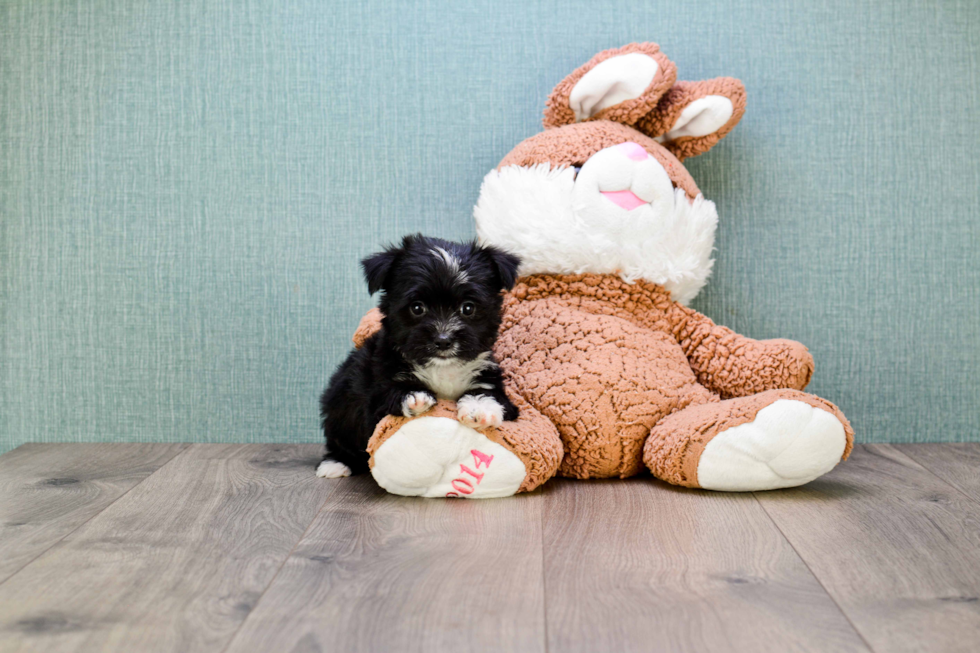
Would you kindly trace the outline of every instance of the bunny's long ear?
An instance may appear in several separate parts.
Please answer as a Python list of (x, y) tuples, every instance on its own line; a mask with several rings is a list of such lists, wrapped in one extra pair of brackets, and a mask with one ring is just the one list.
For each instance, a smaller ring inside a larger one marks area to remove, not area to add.
[(546, 129), (589, 120), (606, 119), (630, 125), (654, 110), (660, 97), (671, 88), (676, 79), (676, 66), (659, 49), (656, 43), (634, 43), (623, 47), (604, 51), (596, 55), (587, 63), (577, 69), (556, 86), (547, 100), (543, 123)]
[(746, 95), (744, 85), (737, 79), (722, 77), (716, 79), (694, 82), (682, 81), (675, 84), (660, 100), (656, 107), (647, 115), (636, 121), (634, 127), (659, 141), (680, 160), (706, 152), (731, 131), (745, 113)]

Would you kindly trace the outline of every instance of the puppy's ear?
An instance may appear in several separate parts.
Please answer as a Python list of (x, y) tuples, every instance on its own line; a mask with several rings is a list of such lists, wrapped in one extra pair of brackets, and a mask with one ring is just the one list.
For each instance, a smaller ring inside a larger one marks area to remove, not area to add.
[(495, 271), (503, 290), (510, 290), (515, 284), (520, 263), (520, 259), (515, 255), (492, 246), (484, 246), (481, 248), (492, 264), (491, 265)]
[(392, 267), (402, 250), (390, 247), (383, 252), (377, 253), (363, 259), (361, 263), (368, 286), (369, 294), (373, 295), (384, 287), (388, 275)]

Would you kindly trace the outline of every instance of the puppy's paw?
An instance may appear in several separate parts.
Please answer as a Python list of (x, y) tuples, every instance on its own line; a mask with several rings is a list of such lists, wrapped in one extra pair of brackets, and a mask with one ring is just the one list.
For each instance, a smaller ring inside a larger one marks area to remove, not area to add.
[(337, 478), (350, 476), (352, 472), (348, 466), (338, 461), (332, 460), (323, 460), (319, 465), (316, 471), (316, 476), (320, 478)]
[(402, 412), (405, 417), (414, 417), (425, 413), (435, 405), (436, 400), (430, 393), (423, 391), (416, 391), (406, 395), (402, 402)]
[(478, 396), (466, 395), (459, 400), (457, 405), (458, 409), (457, 416), (459, 422), (474, 429), (479, 429), (493, 427), (499, 427), (503, 421), (504, 408), (494, 398), (482, 395)]

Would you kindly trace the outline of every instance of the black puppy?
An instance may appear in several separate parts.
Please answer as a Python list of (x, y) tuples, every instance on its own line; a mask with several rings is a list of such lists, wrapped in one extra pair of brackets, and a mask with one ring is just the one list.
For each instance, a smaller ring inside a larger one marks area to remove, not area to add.
[(450, 242), (420, 235), (405, 236), (400, 247), (390, 247), (361, 261), (370, 294), (382, 291), (379, 307), (383, 317), (381, 330), (352, 352), (333, 375), (320, 400), (322, 425), (326, 442), (326, 453), (316, 475), (330, 478), (368, 471), (367, 443), (379, 421), (386, 415), (416, 416), (429, 410), (439, 398), (457, 401), (459, 421), (474, 428), (497, 426), (504, 420), (515, 420), (519, 412), (503, 391), (502, 375), (491, 353), (501, 321), (502, 291), (513, 287), (520, 259), (493, 247)]

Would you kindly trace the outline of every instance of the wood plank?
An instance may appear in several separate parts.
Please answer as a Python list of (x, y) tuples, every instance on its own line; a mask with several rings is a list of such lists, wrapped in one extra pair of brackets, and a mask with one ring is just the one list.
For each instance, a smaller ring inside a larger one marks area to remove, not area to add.
[(138, 443), (88, 444), (67, 443), (63, 444), (26, 444), (0, 457), (0, 584), (27, 564), (105, 508), (170, 460), (188, 445), (182, 444), (144, 444)]
[(760, 502), (869, 644), (877, 651), (977, 651), (980, 634), (980, 507), (891, 445), (866, 445), (856, 448), (851, 458), (830, 474), (802, 488), (758, 494)]
[(980, 443), (930, 443), (928, 444), (912, 444), (892, 445), (949, 484), (975, 500), (980, 501)]
[(248, 614), (337, 483), (315, 478), (314, 468), (322, 449), (317, 445), (193, 445), (159, 471), (0, 586), (0, 651), (215, 651), (225, 645)]
[(541, 496), (531, 495), (484, 501), (453, 501), (395, 497), (378, 488), (368, 476), (344, 479), (344, 485), (330, 500), (229, 647), (228, 652), (281, 651), (543, 651), (545, 639), (541, 574)]
[(647, 477), (619, 481), (552, 481), (547, 487), (544, 511), (545, 587), (547, 598), (548, 648), (551, 653), (585, 651), (868, 651), (862, 640), (752, 496), (676, 488)]

